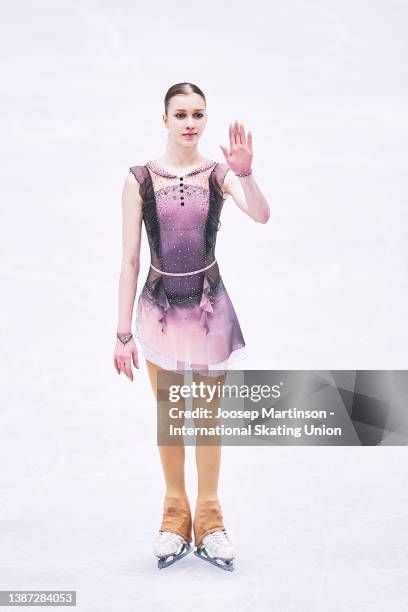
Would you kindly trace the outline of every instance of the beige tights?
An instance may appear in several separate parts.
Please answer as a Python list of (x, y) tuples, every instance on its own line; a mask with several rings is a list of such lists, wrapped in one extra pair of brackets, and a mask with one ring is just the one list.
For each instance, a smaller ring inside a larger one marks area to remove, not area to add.
[[(194, 529), (196, 545), (200, 544), (203, 537), (211, 530), (223, 528), (222, 516), (218, 496), (218, 485), (221, 457), (221, 445), (202, 445), (196, 444), (196, 461), (198, 481), (198, 489), (194, 521)], [(185, 447), (181, 441), (180, 445), (159, 446), (160, 455), (165, 482), (166, 490), (164, 505), (164, 516), (161, 529), (178, 532), (191, 542), (191, 522), (188, 518), (191, 512), (185, 487)], [(150, 382), (157, 402), (157, 371), (163, 369), (146, 359), (147, 368)], [(184, 378), (182, 374), (167, 371), (171, 384), (184, 384)], [(220, 400), (214, 397), (213, 403), (206, 401), (205, 406), (216, 411)], [(199, 383), (201, 380), (208, 381), (208, 377), (202, 377), (195, 371), (192, 378)], [(193, 398), (193, 408), (203, 406), (202, 399)], [(184, 410), (185, 400), (181, 399), (177, 407)], [(200, 419), (195, 419), (195, 425), (200, 427)], [(223, 380), (225, 376), (218, 376), (216, 380)], [(206, 424), (211, 425), (207, 419)]]

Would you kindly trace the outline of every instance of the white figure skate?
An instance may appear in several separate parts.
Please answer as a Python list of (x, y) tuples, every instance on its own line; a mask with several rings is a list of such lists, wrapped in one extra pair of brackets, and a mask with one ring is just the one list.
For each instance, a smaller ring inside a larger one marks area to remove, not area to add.
[(192, 551), (192, 547), (190, 543), (186, 541), (183, 537), (173, 532), (162, 531), (160, 529), (155, 548), (155, 553), (158, 559), (158, 568), (160, 569), (168, 567), (185, 556)]
[(225, 529), (212, 532), (203, 538), (201, 545), (194, 550), (194, 554), (200, 558), (218, 567), (227, 571), (233, 571), (234, 569), (233, 559), (235, 558), (235, 552), (231, 541)]

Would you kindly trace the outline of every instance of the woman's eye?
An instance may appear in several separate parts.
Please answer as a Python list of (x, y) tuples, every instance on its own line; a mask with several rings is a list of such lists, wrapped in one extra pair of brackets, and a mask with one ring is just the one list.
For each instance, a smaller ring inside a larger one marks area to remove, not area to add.
[[(176, 116), (178, 118), (183, 118), (186, 116), (182, 113), (177, 113)], [(196, 113), (194, 114), (200, 118), (204, 117), (203, 116), (203, 113)]]

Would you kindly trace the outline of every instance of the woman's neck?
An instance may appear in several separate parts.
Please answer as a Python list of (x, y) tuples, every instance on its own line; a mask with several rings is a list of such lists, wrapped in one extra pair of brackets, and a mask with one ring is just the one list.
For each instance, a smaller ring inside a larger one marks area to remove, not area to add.
[(207, 160), (198, 153), (197, 148), (187, 150), (183, 147), (179, 148), (169, 146), (163, 156), (157, 159), (158, 163), (174, 168), (189, 168), (200, 164)]

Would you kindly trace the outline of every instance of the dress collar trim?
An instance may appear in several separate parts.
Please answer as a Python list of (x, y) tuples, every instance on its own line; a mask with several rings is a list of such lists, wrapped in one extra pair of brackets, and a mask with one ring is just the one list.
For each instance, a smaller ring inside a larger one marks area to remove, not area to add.
[[(145, 165), (158, 175), (170, 178), (176, 178), (181, 175), (172, 174), (166, 170), (154, 160), (152, 160)], [(207, 161), (203, 163), (195, 169), (188, 173), (181, 176), (185, 177), (193, 175), (203, 171), (217, 164), (218, 163), (211, 160), (207, 160)]]

